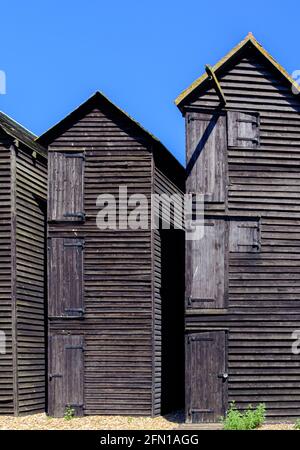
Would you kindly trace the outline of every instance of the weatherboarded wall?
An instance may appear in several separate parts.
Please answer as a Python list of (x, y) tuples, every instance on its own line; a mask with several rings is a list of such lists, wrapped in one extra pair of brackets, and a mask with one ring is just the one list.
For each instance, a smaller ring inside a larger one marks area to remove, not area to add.
[(45, 338), (46, 332), (46, 282), (45, 273), (46, 223), (47, 168), (45, 159), (37, 155), (33, 157), (31, 153), (20, 150), (17, 152), (16, 163), (16, 208), (17, 212), (16, 225), (16, 270), (17, 330), (16, 334), (17, 342), (17, 373), (18, 395), (18, 408), (20, 414), (24, 414), (45, 411), (45, 404), (46, 374), (45, 372), (46, 354)]
[[(74, 402), (72, 391), (59, 411), (56, 394), (71, 376), (67, 371), (61, 379), (52, 378), (56, 363), (50, 354), (49, 369), (49, 412), (60, 416), (67, 404), (75, 403), (79, 414), (109, 414), (152, 415), (159, 414), (161, 407), (161, 377), (160, 362), (161, 348), (159, 303), (154, 301), (154, 257), (153, 234), (150, 229), (142, 230), (99, 230), (96, 225), (96, 216), (101, 208), (95, 204), (99, 194), (119, 194), (119, 186), (127, 186), (128, 194), (145, 194), (149, 201), (154, 185), (153, 179), (154, 165), (151, 146), (133, 123), (113, 107), (94, 107), (85, 111), (63, 130), (49, 145), (49, 202), (51, 206), (48, 212), (48, 247), (51, 254), (55, 238), (64, 239), (64, 245), (68, 244), (67, 238), (80, 239), (82, 244), (82, 292), (81, 311), (76, 318), (54, 313), (49, 315), (49, 350), (51, 354), (51, 340), (60, 335), (80, 336), (83, 341), (83, 369), (78, 382), (82, 389), (80, 398)], [(53, 210), (57, 215), (57, 198), (54, 202), (52, 195), (56, 195), (59, 176), (55, 164), (58, 153), (84, 153), (84, 195), (82, 207), (85, 214), (84, 221), (52, 220)], [(49, 307), (58, 297), (54, 291), (58, 276), (61, 283), (67, 282), (65, 276), (49, 262)]]
[[(299, 195), (300, 185), (299, 169), (300, 165), (300, 111), (299, 98), (292, 93), (289, 83), (251, 47), (217, 75), (227, 101), (226, 110), (259, 113), (260, 142), (252, 148), (247, 145), (228, 148), (226, 134), (229, 122), (228, 113), (223, 110), (217, 113), (218, 99), (214, 90), (209, 85), (201, 95), (196, 91), (189, 96), (185, 109), (188, 145), (193, 146), (194, 135), (197, 131), (194, 119), (199, 114), (207, 114), (207, 123), (213, 123), (221, 136), (220, 145), (225, 149), (226, 159), (222, 177), (226, 189), (224, 197), (207, 199), (206, 210), (207, 218), (224, 217), (228, 224), (237, 218), (257, 220), (259, 231), (259, 247), (253, 251), (246, 248), (242, 251), (231, 245), (226, 254), (228, 265), (227, 277), (228, 293), (225, 311), (199, 311), (199, 305), (186, 305), (186, 332), (188, 336), (203, 330), (226, 330), (228, 334), (228, 401), (235, 401), (238, 407), (245, 408), (249, 403), (266, 402), (268, 419), (284, 419), (297, 417), (300, 413), (300, 387), (299, 356), (292, 353), (292, 332), (300, 328), (300, 271), (299, 267), (300, 207)], [(201, 176), (201, 170), (197, 164), (189, 163), (187, 190), (193, 190)], [(225, 136), (222, 130), (225, 126)]]
[(0, 224), (0, 285), (1, 289), (0, 296), (0, 318), (1, 330), (5, 332), (6, 338), (6, 354), (0, 354), (1, 363), (0, 368), (0, 414), (12, 414), (14, 410), (13, 391), (13, 368), (12, 345), (12, 321), (11, 298), (11, 174), (9, 141), (5, 135), (1, 132), (0, 145), (0, 207), (1, 211)]
[(6, 134), (1, 134), (0, 154), (1, 162), (0, 174), (1, 194), (0, 250), (1, 296), (1, 331), (5, 331), (6, 341), (6, 353), (0, 355), (0, 413), (17, 415), (45, 411), (45, 363), (46, 359), (45, 338), (45, 294), (44, 290), (45, 246), (46, 171), (46, 159), (21, 144), (16, 142)]

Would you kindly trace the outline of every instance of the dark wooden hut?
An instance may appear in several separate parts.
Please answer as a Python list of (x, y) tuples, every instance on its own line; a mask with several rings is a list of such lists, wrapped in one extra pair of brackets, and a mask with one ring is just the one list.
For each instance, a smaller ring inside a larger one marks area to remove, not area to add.
[(292, 352), (294, 330), (300, 329), (300, 199), (300, 100), (299, 89), (291, 77), (263, 48), (250, 33), (239, 45), (213, 67), (207, 66), (206, 73), (179, 96), (176, 102), (186, 120), (187, 146), (187, 191), (205, 194), (204, 240), (186, 242), (186, 303), (185, 322), (186, 344), (186, 418), (188, 422), (208, 422), (217, 420), (226, 410), (229, 402), (235, 401), (238, 408), (245, 409), (248, 404), (266, 403), (268, 419), (291, 419), (300, 416), (300, 356)]
[(62, 416), (69, 405), (78, 415), (103, 414), (157, 415), (183, 401), (183, 310), (184, 240), (182, 231), (141, 229), (100, 230), (95, 223), (99, 207), (95, 204), (100, 194), (118, 195), (119, 186), (127, 186), (128, 194), (145, 194), (149, 200), (152, 193), (180, 194), (184, 188), (184, 169), (159, 141), (147, 132), (136, 122), (98, 92), (41, 137), (38, 141), (48, 148), (49, 161), (48, 254), (48, 302), (49, 356), (48, 385), (49, 413), (54, 416)]
[(45, 411), (45, 269), (45, 251), (47, 166), (46, 153), (42, 146), (35, 142), (35, 136), (4, 114), (0, 112), (0, 278), (0, 338), (1, 342), (0, 361), (0, 414), (13, 414), (18, 415)]

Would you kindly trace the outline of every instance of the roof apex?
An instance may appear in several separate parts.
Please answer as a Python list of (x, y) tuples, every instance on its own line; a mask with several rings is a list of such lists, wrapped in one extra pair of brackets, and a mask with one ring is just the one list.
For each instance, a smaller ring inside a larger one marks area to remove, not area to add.
[(66, 123), (83, 110), (91, 105), (92, 107), (96, 102), (101, 102), (107, 105), (116, 110), (121, 114), (131, 121), (146, 135), (153, 141), (163, 146), (163, 144), (151, 133), (147, 130), (138, 122), (125, 111), (118, 106), (108, 98), (105, 94), (98, 90), (97, 89), (91, 96), (63, 118), (35, 139), (36, 141), (41, 142), (47, 141), (49, 137), (56, 133)]
[[(248, 32), (245, 38), (241, 41), (228, 53), (215, 64), (212, 69), (216, 72), (222, 68), (225, 63), (226, 63), (248, 44), (251, 43), (272, 65), (282, 76), (300, 92), (300, 87), (296, 81), (289, 74), (263, 47), (257, 40), (254, 36), (252, 32)], [(175, 103), (179, 108), (180, 105), (186, 97), (202, 84), (202, 83), (208, 79), (206, 71), (202, 76), (197, 79), (176, 98)]]
[(165, 146), (159, 139), (142, 126), (139, 122), (132, 118), (129, 114), (114, 103), (100, 91), (98, 90), (71, 112), (53, 126), (51, 127), (41, 135), (35, 139), (36, 142), (46, 146), (57, 136), (59, 136), (63, 129), (71, 122), (75, 119), (87, 109), (94, 106), (96, 107), (101, 104), (108, 106), (130, 121), (143, 135), (153, 146), (164, 152), (174, 163), (182, 168), (184, 168), (177, 159)]

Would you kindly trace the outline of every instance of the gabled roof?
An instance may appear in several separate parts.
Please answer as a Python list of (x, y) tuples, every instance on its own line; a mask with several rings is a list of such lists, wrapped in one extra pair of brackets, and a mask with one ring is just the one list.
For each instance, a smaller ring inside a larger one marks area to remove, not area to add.
[[(300, 92), (300, 87), (297, 83), (279, 63), (267, 52), (255, 38), (251, 32), (245, 37), (245, 38), (224, 57), (215, 64), (212, 69), (217, 75), (219, 71), (223, 68), (225, 64), (229, 63), (236, 55), (242, 52), (245, 48), (250, 46), (254, 46), (259, 52), (274, 68), (278, 72), (291, 84)], [(204, 73), (202, 76), (197, 79), (186, 89), (176, 98), (175, 103), (179, 108), (185, 99), (196, 89), (200, 87), (208, 78), (208, 74)]]
[(183, 168), (183, 167), (178, 161), (160, 141), (127, 113), (116, 105), (102, 93), (97, 90), (93, 95), (75, 109), (60, 121), (35, 140), (45, 146), (47, 146), (58, 137), (70, 126), (77, 120), (94, 107), (107, 107), (112, 110), (113, 110), (131, 122), (143, 138), (153, 145), (155, 151), (159, 150), (177, 165)]
[(8, 116), (2, 112), (0, 112), (0, 126), (8, 135), (17, 140), (31, 149), (36, 152), (45, 157), (46, 157), (47, 153), (44, 147), (42, 147), (39, 143), (35, 141), (37, 135), (35, 135), (25, 128)]

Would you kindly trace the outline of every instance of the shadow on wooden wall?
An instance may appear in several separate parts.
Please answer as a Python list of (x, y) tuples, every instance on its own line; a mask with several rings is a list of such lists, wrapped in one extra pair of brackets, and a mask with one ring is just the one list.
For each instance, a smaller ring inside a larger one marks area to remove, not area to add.
[(161, 290), (162, 304), (162, 395), (161, 397), (163, 414), (184, 407), (184, 285), (185, 247), (184, 232), (181, 230), (174, 230), (161, 230), (162, 256), (161, 264), (162, 286)]

